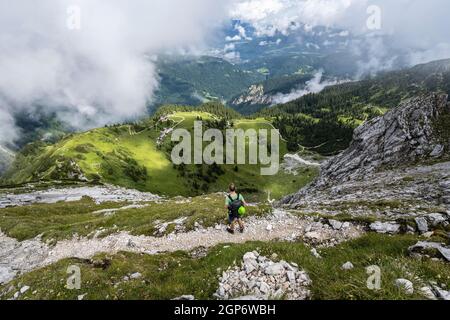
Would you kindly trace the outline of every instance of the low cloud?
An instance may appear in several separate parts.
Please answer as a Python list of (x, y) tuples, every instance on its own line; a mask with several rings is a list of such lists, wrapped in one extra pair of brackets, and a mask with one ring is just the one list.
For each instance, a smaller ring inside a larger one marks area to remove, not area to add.
[[(374, 0), (243, 0), (235, 3), (232, 12), (233, 17), (249, 24), (256, 29), (255, 34), (259, 36), (273, 36), (278, 33), (289, 34), (301, 28), (303, 32), (314, 32), (314, 27), (323, 27), (341, 29), (344, 36), (350, 35), (357, 40), (349, 42), (350, 49), (354, 52), (361, 51), (360, 62), (360, 73), (385, 70), (394, 65), (396, 59), (402, 60), (405, 65), (409, 65), (428, 62), (435, 59), (450, 58), (450, 39), (448, 35), (450, 28), (450, 20), (448, 16), (450, 9), (450, 2), (446, 0)], [(377, 6), (380, 10), (381, 29), (369, 29), (367, 23), (368, 19), (373, 12), (368, 11), (369, 6)]]
[(319, 70), (321, 71), (316, 72), (314, 76), (310, 81), (306, 82), (304, 87), (293, 90), (288, 94), (280, 94), (282, 93), (277, 94), (272, 97), (272, 101), (273, 105), (286, 103), (290, 101), (294, 100), (311, 93), (318, 93), (328, 86), (335, 85), (346, 81), (341, 81), (335, 80), (331, 81), (327, 80), (323, 81), (323, 70)]
[[(83, 129), (132, 118), (144, 114), (154, 91), (158, 85), (158, 79), (151, 55), (167, 50), (184, 49), (202, 45), (208, 32), (221, 25), (227, 11), (226, 1), (190, 0), (135, 0), (131, 2), (116, 0), (57, 0), (17, 0), (0, 2), (0, 90), (0, 142), (11, 142), (20, 134), (14, 124), (14, 114), (18, 112), (32, 113), (36, 108), (51, 113), (55, 112), (60, 119), (79, 129)], [(78, 25), (67, 25), (73, 17), (82, 23)], [(75, 12), (69, 8), (79, 9), (80, 15)]]
[[(146, 112), (146, 107), (158, 85), (158, 78), (152, 57), (162, 52), (193, 52), (205, 46), (214, 35), (214, 31), (230, 19), (241, 20), (231, 41), (295, 32), (302, 28), (304, 32), (314, 32), (314, 26), (324, 26), (348, 32), (354, 40), (348, 43), (359, 59), (361, 73), (389, 69), (395, 64), (398, 57), (405, 59), (407, 64), (414, 64), (442, 58), (450, 57), (450, 40), (448, 36), (450, 4), (447, 0), (369, 0), (150, 0), (123, 1), (119, 0), (16, 0), (0, 2), (0, 143), (13, 142), (20, 134), (14, 123), (14, 114), (20, 112), (32, 113), (37, 109), (52, 113), (77, 128), (84, 129), (139, 116)], [(368, 5), (378, 5), (382, 11), (382, 30), (368, 30), (366, 25)], [(319, 72), (306, 89), (299, 89), (284, 97), (277, 97), (281, 101), (319, 90), (325, 85)], [(68, 9), (71, 5), (81, 9), (81, 30), (71, 30), (67, 27)], [(230, 46), (223, 50), (231, 60), (239, 60), (239, 53)], [(256, 31), (250, 36), (247, 25)]]

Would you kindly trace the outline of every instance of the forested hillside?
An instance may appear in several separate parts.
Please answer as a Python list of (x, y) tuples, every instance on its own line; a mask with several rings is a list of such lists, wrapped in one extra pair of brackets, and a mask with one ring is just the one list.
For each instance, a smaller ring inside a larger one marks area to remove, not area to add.
[(173, 104), (191, 105), (195, 106), (207, 100), (227, 100), (239, 93), (245, 88), (254, 83), (262, 81), (265, 77), (261, 73), (249, 71), (241, 69), (238, 65), (234, 65), (227, 61), (219, 58), (203, 56), (203, 57), (182, 57), (160, 56), (158, 63), (158, 71), (161, 82), (156, 94), (155, 98), (151, 105), (152, 110), (162, 105)]
[(289, 150), (297, 150), (300, 145), (314, 150), (324, 154), (332, 154), (346, 148), (351, 140), (353, 130), (363, 122), (374, 117), (384, 114), (387, 110), (396, 106), (404, 99), (423, 93), (433, 91), (442, 91), (450, 94), (450, 60), (442, 60), (404, 70), (385, 73), (359, 81), (327, 87), (322, 92), (315, 94), (309, 94), (291, 102), (262, 110), (258, 116), (274, 118), (274, 124), (288, 141)]

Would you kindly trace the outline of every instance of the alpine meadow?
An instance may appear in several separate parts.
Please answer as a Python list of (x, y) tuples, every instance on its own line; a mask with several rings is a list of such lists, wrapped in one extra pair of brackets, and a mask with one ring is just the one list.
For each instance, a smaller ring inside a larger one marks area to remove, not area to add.
[[(450, 300), (450, 26), (448, 1), (288, 0), (136, 0), (129, 3), (117, 0), (0, 1), (0, 240), (0, 304), (8, 304), (9, 300), (115, 300), (144, 300), (168, 318), (234, 316), (283, 316), (290, 308), (313, 307), (312, 300)], [(155, 301), (169, 300), (168, 304), (150, 304)]]

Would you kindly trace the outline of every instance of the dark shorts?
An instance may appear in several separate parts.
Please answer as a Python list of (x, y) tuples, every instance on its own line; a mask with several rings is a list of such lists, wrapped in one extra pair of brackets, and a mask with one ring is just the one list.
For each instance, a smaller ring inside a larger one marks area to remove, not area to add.
[(241, 218), (240, 217), (238, 214), (234, 214), (231, 212), (229, 212), (228, 217), (230, 225), (233, 221), (234, 221)]

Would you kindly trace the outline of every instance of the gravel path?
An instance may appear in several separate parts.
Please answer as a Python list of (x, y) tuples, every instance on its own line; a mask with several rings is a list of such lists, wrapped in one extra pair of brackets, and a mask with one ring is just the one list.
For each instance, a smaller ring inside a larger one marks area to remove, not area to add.
[(0, 209), (8, 207), (23, 206), (39, 203), (44, 204), (53, 204), (61, 201), (70, 202), (79, 201), (84, 197), (89, 197), (97, 203), (112, 202), (139, 202), (156, 201), (161, 200), (161, 197), (153, 194), (130, 189), (123, 188), (110, 185), (106, 185), (102, 186), (90, 186), (70, 188), (54, 188), (47, 190), (38, 191), (22, 194), (11, 194), (0, 193)]
[(0, 232), (0, 283), (10, 282), (16, 276), (54, 263), (60, 260), (73, 257), (88, 259), (99, 253), (114, 253), (123, 251), (152, 254), (163, 252), (172, 252), (180, 250), (187, 251), (200, 247), (208, 248), (223, 243), (242, 243), (250, 241), (292, 240), (303, 237), (304, 241), (319, 245), (324, 244), (334, 244), (360, 236), (362, 232), (358, 227), (351, 225), (344, 229), (336, 230), (329, 226), (316, 222), (308, 218), (300, 218), (280, 210), (274, 210), (273, 214), (262, 219), (248, 218), (245, 232), (232, 235), (226, 233), (224, 224), (206, 229), (201, 228), (190, 232), (169, 235), (162, 237), (133, 236), (126, 232), (117, 233), (104, 238), (76, 238), (59, 242), (52, 247), (42, 242), (40, 238), (20, 242), (7, 236)]

